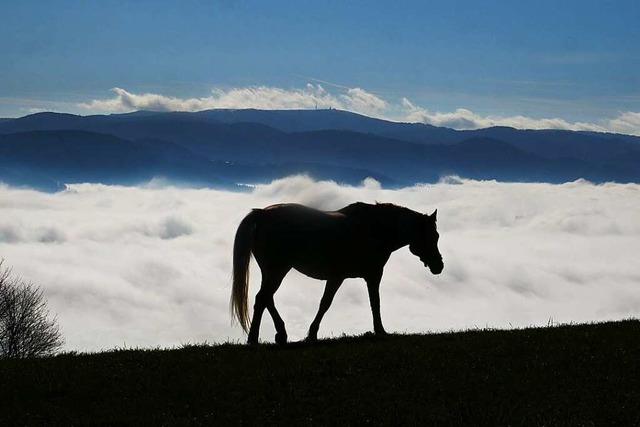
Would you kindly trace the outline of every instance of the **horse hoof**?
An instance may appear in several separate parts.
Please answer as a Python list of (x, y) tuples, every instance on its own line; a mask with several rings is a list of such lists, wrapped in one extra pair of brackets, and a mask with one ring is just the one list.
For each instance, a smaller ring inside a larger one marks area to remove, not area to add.
[(286, 333), (280, 334), (282, 333), (276, 333), (275, 340), (277, 344), (282, 345), (286, 344), (287, 342), (287, 337)]
[(317, 337), (315, 336), (307, 336), (305, 340), (308, 343), (316, 343), (317, 341)]

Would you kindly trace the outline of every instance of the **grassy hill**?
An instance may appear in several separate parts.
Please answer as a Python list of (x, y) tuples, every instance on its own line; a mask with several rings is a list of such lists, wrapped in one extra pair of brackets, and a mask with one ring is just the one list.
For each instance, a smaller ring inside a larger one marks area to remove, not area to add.
[(640, 425), (640, 320), (504, 331), (474, 331), (427, 335), (392, 335), (379, 339), (369, 335), (322, 341), (314, 345), (296, 343), (281, 347), (273, 345), (248, 346), (238, 345), (190, 346), (173, 350), (120, 350), (94, 354), (67, 354), (48, 359), (0, 360), (0, 425), (142, 425), (304, 424), (469, 425)]

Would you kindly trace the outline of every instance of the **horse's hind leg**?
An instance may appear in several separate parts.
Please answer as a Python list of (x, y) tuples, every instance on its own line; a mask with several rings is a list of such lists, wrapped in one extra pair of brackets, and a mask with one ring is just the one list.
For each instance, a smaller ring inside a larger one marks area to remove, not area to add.
[(251, 324), (248, 336), (248, 344), (257, 344), (258, 342), (260, 325), (263, 313), (266, 306), (264, 300), (264, 293), (261, 289), (257, 294), (255, 299), (254, 308)]
[(317, 340), (317, 335), (322, 318), (330, 306), (337, 291), (343, 282), (344, 279), (329, 279), (327, 282), (320, 304), (319, 310), (310, 327), (309, 332), (307, 337), (307, 341), (314, 342)]
[(254, 311), (248, 338), (248, 344), (258, 344), (259, 332), (262, 316), (265, 309), (268, 309), (274, 321), (277, 333), (276, 340), (279, 343), (286, 342), (287, 336), (284, 326), (284, 322), (275, 308), (273, 296), (279, 287), (284, 277), (287, 273), (288, 269), (272, 272), (266, 272), (262, 269), (262, 280), (261, 287), (255, 298)]
[(276, 333), (275, 340), (277, 344), (286, 344), (287, 340), (287, 335), (284, 322), (274, 305), (273, 294), (270, 300), (270, 304), (267, 305), (267, 308), (272, 317), (276, 329)]

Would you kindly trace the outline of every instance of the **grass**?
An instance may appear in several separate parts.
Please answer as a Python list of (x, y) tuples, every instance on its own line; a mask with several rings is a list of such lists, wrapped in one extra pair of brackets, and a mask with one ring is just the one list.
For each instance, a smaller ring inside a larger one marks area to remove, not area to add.
[(51, 358), (0, 361), (0, 425), (225, 425), (305, 424), (358, 425), (490, 425), (589, 426), (640, 425), (640, 320), (513, 330), (472, 331), (429, 335), (391, 335), (380, 339), (369, 335), (328, 340), (312, 345), (297, 342), (286, 346), (264, 345), (252, 347), (241, 345), (190, 346), (173, 350), (121, 350), (92, 354), (66, 354)]

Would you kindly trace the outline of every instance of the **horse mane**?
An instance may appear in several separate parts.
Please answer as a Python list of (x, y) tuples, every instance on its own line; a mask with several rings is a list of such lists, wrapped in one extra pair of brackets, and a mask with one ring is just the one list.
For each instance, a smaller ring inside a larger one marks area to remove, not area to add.
[[(381, 206), (388, 210), (388, 212), (403, 212), (403, 213), (417, 218), (422, 216), (422, 214), (405, 207), (393, 203), (383, 202), (376, 202), (376, 206)], [(435, 220), (433, 225), (436, 226)]]
[(338, 212), (360, 217), (366, 220), (371, 220), (383, 224), (394, 224), (400, 219), (406, 225), (407, 220), (413, 221), (421, 218), (422, 214), (405, 207), (393, 203), (381, 202), (376, 201), (375, 205), (362, 202), (357, 202), (349, 205), (339, 210)]
[(352, 218), (356, 218), (376, 230), (384, 236), (384, 240), (390, 243), (391, 247), (397, 247), (415, 236), (415, 231), (418, 227), (419, 222), (423, 216), (422, 214), (405, 207), (391, 203), (380, 203), (370, 204), (362, 202), (355, 202), (338, 211), (347, 215)]
[(382, 220), (386, 222), (397, 221), (395, 220), (401, 219), (404, 226), (409, 226), (407, 220), (411, 221), (413, 225), (422, 218), (422, 214), (406, 207), (391, 203), (384, 203), (376, 202), (375, 208), (378, 208)]
[(374, 213), (385, 215), (390, 215), (405, 214), (416, 217), (421, 214), (408, 208), (393, 203), (376, 201), (375, 205), (363, 202), (355, 202), (339, 210), (338, 212), (346, 212), (358, 214), (363, 213), (369, 214)]

